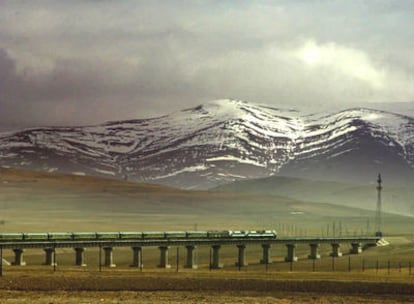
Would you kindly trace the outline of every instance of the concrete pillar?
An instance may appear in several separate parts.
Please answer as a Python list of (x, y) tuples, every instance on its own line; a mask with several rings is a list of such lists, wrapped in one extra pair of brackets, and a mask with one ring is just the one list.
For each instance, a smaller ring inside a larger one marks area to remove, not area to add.
[(260, 261), (261, 264), (270, 264), (272, 263), (270, 253), (271, 244), (262, 244), (263, 253), (262, 258)]
[(199, 268), (198, 267), (195, 256), (194, 251), (196, 248), (196, 246), (191, 245), (187, 245), (189, 246), (186, 246), (187, 253), (186, 260), (185, 268), (195, 269)]
[(219, 250), (220, 252), (221, 245), (213, 245), (212, 247), (213, 251), (213, 255), (212, 268), (214, 269), (218, 269), (223, 268), (224, 265), (220, 263)]
[(53, 266), (57, 265), (56, 264), (55, 259), (55, 252), (54, 248), (46, 248), (44, 249), (45, 253), (45, 261), (44, 265)]
[(350, 249), (350, 253), (353, 254), (358, 254), (362, 252), (362, 248), (361, 243), (357, 242), (353, 242), (355, 243), (351, 243), (352, 248)]
[(17, 248), (13, 249), (15, 256), (14, 262), (12, 262), (12, 265), (19, 266), (25, 266), (26, 264), (26, 263), (23, 258), (23, 256), (24, 250), (20, 248)]
[(235, 264), (236, 266), (243, 267), (248, 265), (246, 261), (245, 254), (245, 250), (246, 246), (244, 245), (237, 245), (238, 251), (238, 260)]
[(285, 261), (288, 262), (296, 262), (298, 259), (296, 255), (295, 254), (296, 244), (286, 244), (287, 250), (287, 256), (285, 257)]
[(340, 244), (338, 243), (333, 243), (331, 244), (332, 248), (332, 253), (330, 255), (333, 257), (340, 257), (342, 256), (342, 252), (340, 250)]
[(131, 266), (131, 267), (142, 268), (143, 268), (142, 259), (142, 248), (140, 247), (132, 247), (133, 255), (133, 260)]
[(171, 266), (172, 265), (168, 264), (168, 252), (169, 246), (161, 246), (159, 247), (160, 253), (160, 264), (157, 266), (160, 268), (171, 268)]
[(87, 266), (85, 262), (84, 254), (85, 250), (85, 248), (79, 247), (75, 248), (74, 248), (76, 256), (75, 261), (75, 265), (78, 266), (84, 267)]
[(311, 243), (310, 245), (309, 243), (310, 249), (310, 254), (308, 256), (309, 259), (320, 259), (319, 248), (320, 245), (317, 243)]
[(116, 264), (113, 263), (113, 248), (111, 247), (103, 247), (105, 259), (104, 257), (104, 266), (109, 267), (116, 267)]

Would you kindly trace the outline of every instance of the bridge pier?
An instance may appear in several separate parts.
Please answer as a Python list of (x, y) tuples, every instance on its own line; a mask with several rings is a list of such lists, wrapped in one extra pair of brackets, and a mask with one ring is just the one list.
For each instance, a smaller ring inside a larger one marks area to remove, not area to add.
[(340, 250), (340, 244), (338, 243), (333, 243), (331, 244), (332, 248), (332, 254), (331, 252), (330, 256), (335, 257), (340, 257), (342, 256), (342, 252)]
[(78, 266), (84, 267), (88, 265), (85, 262), (84, 251), (85, 253), (85, 248), (79, 247), (75, 247), (77, 248), (74, 248), (76, 256), (75, 257), (75, 265)]
[(13, 262), (12, 261), (12, 265), (17, 266), (25, 266), (26, 264), (23, 257), (24, 250), (21, 248), (15, 248), (14, 250), (13, 248), (14, 255), (15, 253), (15, 258)]
[(240, 267), (244, 267), (248, 265), (246, 261), (246, 256), (245, 251), (246, 245), (242, 244), (241, 245), (237, 245), (238, 251), (238, 260), (235, 264), (235, 265)]
[(310, 245), (309, 243), (310, 249), (310, 254), (308, 256), (309, 259), (320, 259), (319, 248), (320, 245), (317, 243), (311, 243)]
[(57, 266), (56, 262), (55, 261), (55, 249), (53, 248), (46, 248), (44, 249), (45, 253), (45, 261), (44, 265), (51, 266)]
[(116, 267), (116, 264), (114, 264), (113, 259), (113, 247), (103, 247), (105, 259), (104, 260), (104, 266), (109, 267)]
[(142, 259), (142, 248), (140, 247), (132, 247), (133, 255), (133, 260), (131, 266), (132, 267), (141, 268), (139, 269), (143, 268)]
[(260, 261), (261, 264), (270, 264), (272, 263), (271, 258), (270, 252), (271, 244), (262, 244), (263, 253), (262, 258)]
[(223, 268), (224, 265), (222, 264), (220, 264), (220, 258), (219, 253), (221, 246), (222, 245), (214, 245), (212, 246), (213, 252), (213, 257), (212, 266), (211, 264), (212, 269), (219, 269)]
[(197, 247), (193, 245), (190, 245), (186, 246), (187, 253), (186, 257), (186, 261), (185, 268), (193, 269), (197, 269), (198, 267), (194, 251)]
[(350, 249), (350, 253), (353, 254), (358, 254), (362, 252), (362, 247), (361, 243), (357, 242), (352, 242), (354, 243), (351, 243), (352, 248)]
[(160, 268), (171, 268), (171, 266), (172, 265), (168, 264), (168, 252), (169, 246), (161, 246), (159, 247), (160, 253), (160, 264), (157, 266)]
[(286, 244), (287, 250), (287, 256), (285, 257), (285, 261), (288, 262), (296, 262), (298, 259), (296, 255), (295, 254), (296, 248), (296, 244), (292, 244)]

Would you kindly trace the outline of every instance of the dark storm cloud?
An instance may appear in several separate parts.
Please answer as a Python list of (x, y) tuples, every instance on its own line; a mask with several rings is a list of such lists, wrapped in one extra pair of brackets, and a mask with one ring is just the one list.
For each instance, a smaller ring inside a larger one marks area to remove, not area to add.
[(105, 121), (158, 115), (190, 106), (215, 98), (236, 98), (282, 106), (301, 107), (311, 105), (343, 104), (379, 101), (405, 101), (414, 99), (413, 82), (414, 63), (412, 56), (414, 48), (412, 23), (414, 4), (409, 1), (228, 1), (1, 1), (0, 9), (0, 126), (24, 126), (42, 124), (85, 124)]

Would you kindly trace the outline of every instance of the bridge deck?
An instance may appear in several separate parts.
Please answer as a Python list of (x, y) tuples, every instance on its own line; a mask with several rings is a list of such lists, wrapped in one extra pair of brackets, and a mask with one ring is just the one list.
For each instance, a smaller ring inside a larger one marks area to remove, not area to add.
[(330, 244), (335, 243), (356, 243), (375, 244), (381, 239), (378, 237), (330, 237), (326, 238), (320, 237), (283, 237), (275, 239), (251, 237), (235, 238), (235, 237), (230, 238), (210, 239), (205, 238), (193, 239), (127, 239), (87, 240), (56, 240), (52, 241), (48, 240), (40, 241), (23, 240), (19, 241), (6, 241), (0, 242), (0, 247), (4, 249), (25, 248), (45, 248), (49, 247), (62, 248), (91, 247), (134, 247), (157, 246), (165, 246), (216, 245), (261, 244), (319, 244), (326, 243)]

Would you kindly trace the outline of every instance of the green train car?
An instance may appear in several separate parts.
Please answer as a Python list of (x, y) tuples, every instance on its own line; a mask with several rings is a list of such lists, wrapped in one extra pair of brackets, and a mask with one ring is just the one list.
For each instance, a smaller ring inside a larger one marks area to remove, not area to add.
[(120, 239), (120, 233), (118, 232), (97, 232), (96, 235), (96, 239), (102, 239), (107, 240)]
[(165, 233), (163, 232), (142, 232), (142, 238), (145, 239), (164, 239), (165, 235)]
[(73, 237), (73, 240), (93, 240), (97, 239), (97, 236), (96, 232), (74, 232), (72, 233)]
[(22, 238), (23, 240), (34, 241), (45, 241), (49, 240), (49, 234), (47, 233), (23, 233)]
[(209, 237), (208, 236), (208, 232), (206, 231), (187, 231), (186, 233), (186, 237), (190, 239), (205, 238)]
[(120, 238), (123, 239), (142, 239), (143, 235), (143, 233), (141, 232), (120, 232)]
[(166, 239), (171, 239), (182, 238), (186, 238), (186, 232), (184, 231), (169, 231), (164, 233), (166, 234), (164, 235)]
[(48, 235), (48, 239), (51, 240), (62, 241), (66, 241), (73, 240), (73, 233), (71, 232), (49, 232)]

